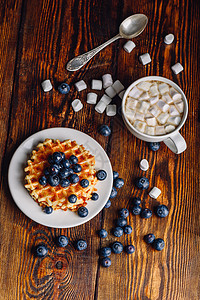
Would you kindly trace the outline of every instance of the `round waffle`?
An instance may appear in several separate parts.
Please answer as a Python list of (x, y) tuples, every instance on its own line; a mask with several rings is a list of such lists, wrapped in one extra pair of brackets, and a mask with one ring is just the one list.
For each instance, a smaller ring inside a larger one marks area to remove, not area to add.
[[(96, 190), (95, 186), (97, 182), (95, 166), (95, 157), (87, 150), (82, 145), (78, 145), (75, 141), (68, 140), (62, 141), (49, 139), (45, 139), (45, 141), (37, 145), (36, 150), (32, 151), (30, 160), (27, 161), (27, 166), (25, 169), (26, 174), (25, 179), (25, 187), (29, 192), (31, 196), (41, 207), (50, 206), (55, 210), (61, 209), (65, 211), (68, 209), (75, 211), (81, 206), (86, 206), (88, 200), (91, 199), (91, 194)], [(80, 164), (82, 168), (81, 172), (77, 174), (81, 180), (77, 183), (64, 188), (59, 185), (55, 187), (53, 187), (48, 184), (46, 186), (42, 186), (39, 182), (39, 178), (44, 175), (43, 173), (45, 168), (49, 166), (48, 159), (49, 155), (51, 155), (55, 152), (63, 152), (67, 160), (71, 155), (75, 155), (78, 159), (78, 164)], [(71, 203), (67, 200), (70, 194), (74, 194), (78, 197), (76, 203)], [(87, 179), (89, 182), (89, 186), (85, 188), (81, 187), (80, 182), (83, 179)]]

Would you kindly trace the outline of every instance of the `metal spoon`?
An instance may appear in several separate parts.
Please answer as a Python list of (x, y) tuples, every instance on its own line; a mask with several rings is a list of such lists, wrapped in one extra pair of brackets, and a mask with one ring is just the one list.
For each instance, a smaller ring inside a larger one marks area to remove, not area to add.
[(120, 38), (130, 39), (135, 37), (139, 35), (145, 28), (149, 19), (143, 14), (136, 14), (131, 16), (130, 16), (124, 20), (121, 24), (119, 28), (119, 33), (115, 36), (106, 42), (99, 46), (81, 55), (74, 58), (67, 63), (66, 69), (69, 71), (76, 71), (78, 70), (87, 63), (90, 59), (104, 48), (113, 42)]

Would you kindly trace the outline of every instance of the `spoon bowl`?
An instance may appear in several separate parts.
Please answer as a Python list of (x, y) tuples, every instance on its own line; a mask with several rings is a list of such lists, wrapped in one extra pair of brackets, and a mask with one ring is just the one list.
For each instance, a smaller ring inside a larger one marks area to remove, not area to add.
[(124, 20), (121, 24), (119, 28), (119, 32), (122, 38), (130, 39), (138, 36), (145, 28), (148, 22), (148, 19), (146, 15), (142, 14), (137, 14), (130, 16)]

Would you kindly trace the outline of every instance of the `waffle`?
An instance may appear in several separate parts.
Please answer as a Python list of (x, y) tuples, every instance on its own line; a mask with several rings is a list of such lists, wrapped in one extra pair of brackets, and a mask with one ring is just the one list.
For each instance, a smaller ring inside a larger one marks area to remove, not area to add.
[[(46, 139), (44, 142), (40, 143), (36, 146), (36, 150), (32, 151), (30, 160), (27, 161), (27, 167), (24, 169), (26, 174), (25, 179), (25, 187), (29, 192), (31, 196), (41, 207), (50, 206), (55, 210), (61, 209), (65, 211), (68, 209), (75, 211), (81, 206), (86, 206), (88, 200), (91, 199), (91, 194), (96, 190), (95, 186), (97, 182), (95, 167), (95, 157), (81, 145), (77, 145), (76, 141), (66, 140), (62, 142), (58, 140)], [(80, 164), (82, 168), (81, 172), (78, 173), (80, 180), (85, 179), (89, 180), (89, 186), (86, 188), (81, 187), (80, 182), (76, 183), (64, 188), (59, 185), (55, 187), (53, 187), (48, 184), (45, 186), (40, 185), (39, 178), (44, 175), (43, 173), (45, 168), (49, 166), (48, 159), (49, 155), (51, 155), (55, 152), (64, 152), (67, 160), (71, 155), (75, 155), (78, 159), (78, 164)], [(78, 197), (76, 203), (71, 203), (67, 200), (70, 194), (74, 194)]]

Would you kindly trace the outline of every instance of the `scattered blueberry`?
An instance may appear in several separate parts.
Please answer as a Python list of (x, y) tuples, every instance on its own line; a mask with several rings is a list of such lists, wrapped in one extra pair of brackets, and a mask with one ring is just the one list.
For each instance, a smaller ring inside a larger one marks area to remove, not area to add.
[(95, 201), (99, 199), (99, 195), (98, 194), (94, 192), (94, 194), (93, 192), (91, 198), (94, 202)]
[(167, 206), (163, 205), (159, 205), (155, 207), (155, 212), (158, 217), (162, 218), (166, 217), (169, 213), (169, 210)]
[(82, 165), (76, 164), (72, 166), (73, 171), (76, 173), (77, 173), (81, 172), (82, 168), (81, 166)]
[(121, 237), (123, 234), (123, 229), (120, 227), (115, 227), (117, 228), (113, 228), (113, 235), (117, 237)]
[(69, 93), (70, 89), (70, 86), (66, 83), (62, 83), (58, 86), (58, 90), (61, 94), (65, 94)]
[(124, 184), (124, 180), (122, 178), (119, 178), (115, 179), (113, 184), (115, 188), (121, 188)]
[(106, 230), (105, 229), (101, 229), (99, 232), (99, 237), (102, 238), (106, 238), (108, 234)]
[(46, 246), (44, 245), (38, 245), (37, 247), (36, 245), (35, 252), (36, 256), (41, 258), (46, 256), (48, 252), (48, 250)]
[(77, 196), (74, 194), (72, 194), (68, 197), (68, 201), (71, 203), (75, 203), (77, 200)]
[(50, 206), (45, 206), (43, 210), (46, 214), (51, 214), (53, 212), (53, 208)]
[(112, 201), (108, 200), (104, 207), (105, 208), (109, 208), (111, 206), (111, 202)]
[(89, 181), (86, 179), (82, 179), (80, 182), (81, 187), (85, 188), (89, 186)]
[(48, 167), (44, 169), (44, 174), (45, 176), (49, 176), (50, 174), (49, 168)]
[(43, 176), (39, 178), (39, 183), (44, 186), (47, 184), (47, 178), (44, 176)]
[(51, 184), (49, 185), (53, 187), (58, 186), (60, 181), (58, 176), (56, 175), (52, 175), (48, 177), (48, 183)]
[(134, 205), (132, 209), (132, 213), (135, 215), (139, 215), (141, 212), (142, 208), (140, 206), (136, 205)]
[(123, 230), (125, 234), (131, 234), (132, 232), (132, 227), (129, 225), (125, 225), (127, 226), (124, 226)]
[(106, 171), (104, 170), (101, 170), (97, 171), (96, 175), (98, 180), (100, 180), (101, 181), (106, 179), (107, 175)]
[(160, 147), (160, 143), (158, 142), (152, 142), (148, 143), (149, 148), (154, 151), (157, 151)]
[(123, 227), (127, 225), (127, 219), (122, 217), (119, 217), (116, 221), (116, 225), (120, 227)]
[(68, 239), (65, 235), (61, 235), (56, 238), (56, 243), (58, 247), (66, 247), (67, 246), (69, 241), (68, 240)]
[(117, 242), (115, 242), (112, 244), (111, 248), (113, 252), (113, 253), (118, 254), (122, 252), (123, 250), (123, 245), (119, 242), (115, 241)]
[(60, 169), (58, 165), (57, 164), (53, 164), (49, 166), (49, 171), (50, 175), (54, 175), (58, 174)]
[(147, 219), (151, 217), (152, 215), (152, 211), (150, 209), (146, 208), (144, 210), (143, 208), (140, 214), (141, 218), (143, 218)]
[(113, 171), (113, 179), (115, 179), (119, 177), (119, 173), (115, 171)]
[(110, 198), (111, 199), (115, 198), (117, 195), (117, 191), (115, 187), (113, 187), (111, 191)]
[(99, 255), (102, 257), (107, 257), (111, 255), (111, 248), (109, 247), (103, 247), (99, 249)]
[(61, 187), (65, 188), (63, 187), (68, 187), (70, 184), (70, 180), (66, 178), (61, 180), (60, 181), (60, 182)]
[(70, 163), (73, 164), (77, 164), (78, 163), (78, 159), (75, 155), (71, 155), (69, 158)]
[(127, 254), (131, 254), (135, 252), (135, 247), (132, 245), (129, 245), (125, 246), (125, 251)]
[(76, 244), (76, 249), (79, 251), (85, 250), (87, 247), (87, 242), (84, 240), (81, 239), (77, 241)]
[(70, 166), (71, 165), (69, 160), (67, 159), (65, 160), (63, 160), (62, 163), (63, 168), (69, 168)]
[(59, 173), (60, 174), (58, 174), (61, 179), (64, 179), (68, 177), (71, 173), (70, 172), (70, 168), (66, 169), (68, 168), (62, 168)]
[(104, 136), (109, 136), (111, 133), (111, 129), (106, 125), (101, 125), (98, 131), (99, 131), (100, 134)]
[(153, 242), (155, 239), (155, 235), (151, 233), (144, 236), (144, 241), (148, 244), (154, 243)]
[(134, 205), (138, 205), (138, 207), (141, 203), (141, 199), (138, 197), (134, 197), (132, 201)]
[(80, 182), (79, 181), (79, 176), (76, 174), (71, 174), (69, 178), (70, 182), (73, 184)]
[(125, 218), (127, 218), (129, 216), (129, 212), (128, 209), (124, 208), (123, 208), (119, 210), (119, 216)]
[(157, 238), (157, 240), (156, 238), (152, 244), (153, 248), (158, 251), (164, 250), (163, 249), (165, 245), (164, 240), (160, 238)]
[(63, 155), (59, 152), (54, 152), (52, 156), (54, 163), (60, 163), (62, 161), (63, 157)]
[(145, 177), (139, 177), (141, 178), (137, 178), (136, 182), (136, 186), (140, 189), (145, 190), (143, 189), (148, 189), (149, 185), (149, 180)]
[(83, 207), (79, 207), (78, 210), (78, 215), (81, 217), (86, 217), (88, 214), (88, 209), (86, 207), (82, 206)]
[(111, 259), (109, 257), (105, 257), (101, 259), (101, 265), (104, 267), (109, 267), (111, 264)]

